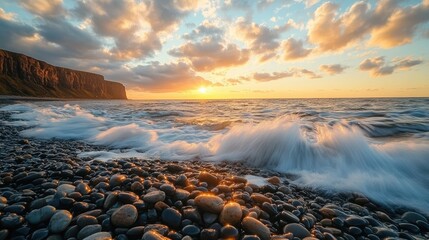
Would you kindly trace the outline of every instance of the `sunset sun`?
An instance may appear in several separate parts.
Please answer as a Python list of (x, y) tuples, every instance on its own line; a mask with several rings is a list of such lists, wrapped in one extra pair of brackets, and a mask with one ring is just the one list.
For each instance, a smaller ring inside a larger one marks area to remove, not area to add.
[(203, 94), (207, 93), (207, 89), (205, 87), (201, 87), (198, 89), (199, 93)]

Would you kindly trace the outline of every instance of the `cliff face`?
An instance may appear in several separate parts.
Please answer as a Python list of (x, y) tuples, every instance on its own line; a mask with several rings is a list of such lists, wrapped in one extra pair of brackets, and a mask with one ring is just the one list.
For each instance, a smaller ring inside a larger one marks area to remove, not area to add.
[(76, 98), (99, 99), (127, 99), (126, 95), (125, 88), (122, 84), (116, 82), (106, 81), (102, 75), (53, 66), (45, 62), (20, 54), (3, 50), (0, 49), (0, 94), (7, 95), (15, 95), (39, 97)]

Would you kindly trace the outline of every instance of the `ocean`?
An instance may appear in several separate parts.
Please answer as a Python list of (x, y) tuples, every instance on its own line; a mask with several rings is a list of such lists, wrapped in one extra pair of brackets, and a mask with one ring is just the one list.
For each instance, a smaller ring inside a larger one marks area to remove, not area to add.
[(79, 152), (80, 156), (90, 159), (106, 160), (132, 157), (163, 160), (240, 161), (249, 166), (268, 169), (294, 175), (292, 183), (327, 191), (360, 192), (380, 204), (405, 206), (419, 209), (427, 212), (429, 208), (429, 98), (380, 98), (376, 99), (266, 99), (244, 100), (185, 100), (129, 101), (56, 101), (24, 102), (6, 105), (0, 103), (0, 110), (10, 112), (13, 117), (4, 124), (27, 127), (19, 134), (28, 138), (47, 139), (80, 140), (91, 144), (106, 146), (109, 151)]

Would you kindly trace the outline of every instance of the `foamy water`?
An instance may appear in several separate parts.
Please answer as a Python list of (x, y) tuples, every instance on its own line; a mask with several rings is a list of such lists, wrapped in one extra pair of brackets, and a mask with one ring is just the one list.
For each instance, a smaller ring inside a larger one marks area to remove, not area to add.
[(82, 156), (106, 160), (124, 157), (136, 157), (169, 160), (186, 160), (198, 158), (204, 161), (242, 161), (251, 166), (270, 169), (298, 175), (295, 183), (327, 190), (354, 191), (360, 192), (381, 203), (410, 206), (429, 213), (429, 99), (322, 99), (298, 100), (245, 100), (223, 101), (118, 101), (46, 102), (28, 103), (3, 106), (0, 110), (14, 113), (8, 124), (29, 127), (20, 134), (26, 137), (45, 139), (55, 138), (81, 140), (92, 144), (108, 146), (110, 151), (81, 153)]

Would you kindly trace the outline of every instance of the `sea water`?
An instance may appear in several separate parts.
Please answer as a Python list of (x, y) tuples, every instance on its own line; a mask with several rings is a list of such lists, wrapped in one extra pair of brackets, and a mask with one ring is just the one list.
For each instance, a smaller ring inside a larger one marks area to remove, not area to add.
[(5, 124), (28, 127), (20, 134), (25, 137), (43, 139), (73, 139), (107, 147), (108, 151), (82, 152), (79, 156), (103, 160), (133, 157), (164, 160), (241, 161), (247, 165), (297, 175), (293, 183), (328, 191), (359, 192), (382, 204), (407, 206), (429, 212), (429, 98), (381, 98), (377, 99), (273, 99), (251, 100), (179, 100), (149, 101), (55, 101), (2, 105), (0, 109), (12, 113), (12, 118)]

